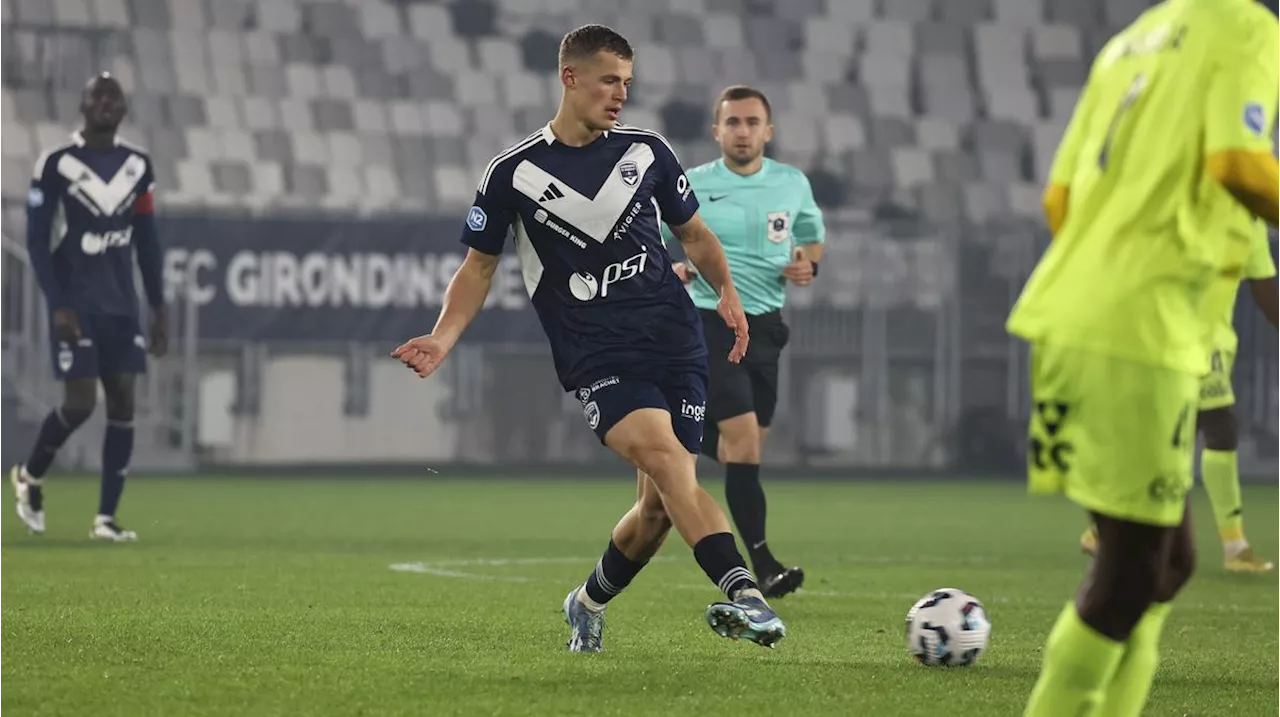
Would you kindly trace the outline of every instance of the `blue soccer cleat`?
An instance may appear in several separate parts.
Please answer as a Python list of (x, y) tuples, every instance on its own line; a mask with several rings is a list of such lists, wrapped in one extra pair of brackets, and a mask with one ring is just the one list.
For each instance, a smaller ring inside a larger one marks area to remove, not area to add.
[(786, 636), (786, 627), (774, 611), (762, 600), (752, 597), (747, 597), (728, 602), (720, 602), (710, 605), (706, 611), (706, 618), (711, 629), (720, 635), (734, 640), (747, 639), (759, 645), (772, 648)]
[(564, 602), (563, 609), (566, 623), (570, 625), (572, 631), (567, 647), (570, 652), (595, 653), (602, 651), (601, 637), (604, 624), (604, 610), (596, 611), (590, 610), (576, 598), (581, 586), (570, 591)]

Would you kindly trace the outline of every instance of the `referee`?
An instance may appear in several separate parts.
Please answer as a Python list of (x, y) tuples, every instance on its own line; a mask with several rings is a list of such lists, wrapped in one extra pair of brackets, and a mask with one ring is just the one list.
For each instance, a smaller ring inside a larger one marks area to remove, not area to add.
[(739, 85), (726, 88), (715, 104), (712, 132), (721, 149), (721, 158), (687, 171), (688, 180), (702, 201), (700, 213), (722, 243), (747, 314), (752, 344), (742, 363), (732, 364), (726, 359), (735, 337), (716, 316), (717, 295), (689, 261), (673, 265), (702, 315), (709, 356), (708, 419), (702, 442), (702, 453), (725, 464), (727, 502), (740, 535), (746, 545), (763, 593), (769, 598), (787, 595), (801, 586), (805, 575), (799, 567), (785, 567), (774, 557), (766, 541), (766, 499), (760, 480), (761, 453), (776, 407), (780, 355), (790, 335), (781, 315), (787, 281), (807, 287), (817, 275), (825, 233), (820, 209), (816, 206), (809, 181), (800, 169), (764, 157), (764, 145), (772, 139), (771, 108), (763, 92)]

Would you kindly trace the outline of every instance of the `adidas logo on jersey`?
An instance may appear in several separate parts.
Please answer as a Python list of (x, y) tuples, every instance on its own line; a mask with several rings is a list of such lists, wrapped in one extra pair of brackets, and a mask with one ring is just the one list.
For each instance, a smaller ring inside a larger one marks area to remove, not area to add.
[(553, 182), (551, 182), (544, 191), (539, 201), (543, 202), (561, 198), (565, 196), (562, 190)]

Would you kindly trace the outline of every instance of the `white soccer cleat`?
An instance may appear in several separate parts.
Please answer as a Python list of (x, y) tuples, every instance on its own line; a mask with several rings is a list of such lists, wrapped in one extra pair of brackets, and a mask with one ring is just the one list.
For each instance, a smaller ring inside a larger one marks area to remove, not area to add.
[(110, 540), (116, 542), (122, 542), (137, 541), (137, 536), (134, 531), (124, 529), (116, 523), (113, 516), (104, 516), (100, 515), (95, 518), (94, 526), (90, 533), (92, 539)]
[(17, 513), (31, 534), (43, 534), (45, 530), (45, 518), (42, 506), (41, 483), (27, 476), (25, 466), (19, 465), (12, 468), (10, 474), (10, 481), (15, 491)]

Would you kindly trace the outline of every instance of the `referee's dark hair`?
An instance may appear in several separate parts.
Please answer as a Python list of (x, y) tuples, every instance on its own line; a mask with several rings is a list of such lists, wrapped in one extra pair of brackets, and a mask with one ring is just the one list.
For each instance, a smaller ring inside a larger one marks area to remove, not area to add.
[(595, 24), (582, 26), (567, 33), (560, 42), (558, 61), (561, 68), (593, 56), (600, 51), (607, 51), (624, 60), (630, 61), (634, 60), (634, 51), (630, 44), (621, 34), (606, 26)]
[(746, 85), (732, 85), (723, 90), (716, 101), (713, 111), (713, 123), (718, 123), (721, 105), (727, 101), (734, 101), (755, 98), (760, 100), (766, 111), (766, 121), (771, 121), (771, 106), (766, 96), (759, 90)]

